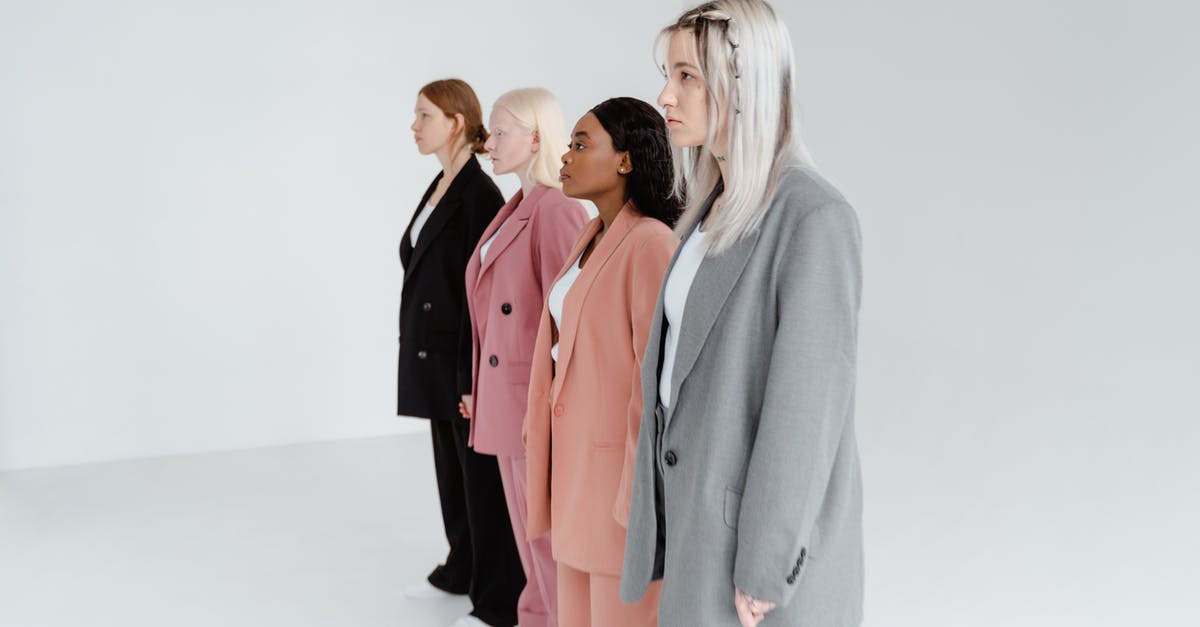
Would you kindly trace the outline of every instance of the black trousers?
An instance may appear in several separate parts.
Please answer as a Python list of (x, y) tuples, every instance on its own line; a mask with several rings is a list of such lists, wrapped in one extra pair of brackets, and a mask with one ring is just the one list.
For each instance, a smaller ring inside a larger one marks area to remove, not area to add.
[(448, 592), (468, 595), (473, 604), (472, 615), (494, 627), (511, 627), (517, 623), (517, 600), (526, 582), (514, 539), (496, 458), (479, 454), (468, 447), (469, 422), (457, 417), (431, 420), (433, 452), (444, 526), (450, 549), (444, 563), (435, 568), (427, 579), (432, 585)]

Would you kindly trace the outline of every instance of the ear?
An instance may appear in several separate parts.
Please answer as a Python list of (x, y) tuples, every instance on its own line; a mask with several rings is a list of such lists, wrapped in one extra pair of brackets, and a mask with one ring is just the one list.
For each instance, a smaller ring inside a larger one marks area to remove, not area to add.
[(452, 130), (453, 134), (458, 134), (462, 132), (465, 128), (465, 119), (464, 115), (460, 113), (456, 113), (453, 117), (453, 121), (454, 119)]
[(633, 171), (633, 165), (628, 151), (626, 151), (621, 153), (621, 158), (618, 167), (618, 172), (627, 175)]
[(531, 153), (537, 153), (540, 149), (540, 135), (539, 131), (535, 129), (532, 134), (532, 142)]

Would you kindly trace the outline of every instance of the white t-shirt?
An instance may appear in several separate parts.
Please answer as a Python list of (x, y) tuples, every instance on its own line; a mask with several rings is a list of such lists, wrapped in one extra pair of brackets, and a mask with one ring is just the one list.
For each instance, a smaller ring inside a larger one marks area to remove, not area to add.
[(489, 238), (480, 248), (480, 260), (481, 266), (486, 260), (486, 256), (489, 249), (497, 237), (509, 220), (507, 217)]
[[(582, 254), (573, 262), (566, 272), (553, 286), (548, 298), (548, 306), (556, 329), (561, 329), (561, 324), (565, 297), (581, 273)], [(558, 342), (556, 341), (551, 349), (552, 358), (556, 363), (558, 358)]]
[(678, 340), (678, 331), (683, 319), (686, 302), (697, 271), (704, 258), (704, 251), (702, 245), (706, 235), (696, 225), (692, 234), (684, 244), (666, 280), (664, 296), (664, 314), (667, 324), (659, 386), (659, 402), (665, 407), (669, 407), (673, 369)]
[(435, 205), (427, 202), (422, 208), (414, 222), (410, 234), (410, 244), (415, 247), (418, 240), (419, 233), (435, 208)]

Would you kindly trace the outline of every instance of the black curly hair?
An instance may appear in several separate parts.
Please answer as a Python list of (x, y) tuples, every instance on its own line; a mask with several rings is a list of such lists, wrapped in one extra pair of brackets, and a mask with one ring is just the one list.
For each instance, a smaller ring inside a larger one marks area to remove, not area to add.
[(611, 138), (614, 151), (628, 151), (633, 170), (626, 176), (626, 194), (640, 213), (659, 220), (672, 228), (682, 213), (682, 200), (673, 195), (673, 180), (672, 153), (664, 118), (650, 105), (636, 98), (619, 97), (606, 100), (590, 110)]

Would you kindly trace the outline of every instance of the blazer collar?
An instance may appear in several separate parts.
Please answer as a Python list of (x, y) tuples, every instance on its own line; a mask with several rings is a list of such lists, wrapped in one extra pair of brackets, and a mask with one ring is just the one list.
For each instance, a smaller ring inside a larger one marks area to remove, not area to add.
[[(475, 157), (471, 156), (457, 174), (427, 219), (420, 232), (416, 244), (412, 248), (409, 262), (406, 268), (405, 283), (412, 274), (411, 269), (415, 266), (463, 201), (462, 195), (468, 185), (483, 173)], [(409, 236), (421, 209), (431, 196), (438, 183), (443, 178), (443, 173), (439, 173), (424, 195), (404, 235), (404, 241), (409, 242)]]
[[(566, 370), (570, 364), (586, 297), (604, 267), (641, 216), (631, 202), (627, 202), (621, 209), (602, 240), (596, 247), (564, 300), (563, 311), (563, 326), (558, 335), (559, 353), (556, 369), (559, 373), (551, 390), (551, 399), (557, 399)], [(577, 262), (579, 257), (603, 226), (602, 218), (597, 217), (587, 225), (568, 257), (568, 264)], [(556, 284), (570, 266), (565, 266), (555, 280)]]
[(489, 269), (502, 253), (522, 232), (542, 197), (549, 191), (549, 187), (537, 184), (530, 192), (528, 197), (524, 196), (523, 190), (519, 190), (497, 214), (482, 236), (476, 248), (474, 260), (477, 260), (481, 247), (501, 226), (506, 226), (489, 248), (487, 258), (480, 267), (477, 280)]
[[(673, 369), (670, 380), (671, 398), (676, 400), (668, 410), (666, 421), (669, 424), (683, 382), (690, 373), (726, 301), (742, 273), (757, 242), (761, 229), (757, 229), (752, 233), (745, 236), (719, 255), (704, 257), (696, 274), (686, 300), (681, 328), (676, 330), (678, 338)], [(706, 201), (707, 205), (688, 226), (683, 243), (694, 235), (694, 227), (711, 209), (713, 201), (722, 188), (719, 184)], [(679, 250), (684, 249), (681, 242)]]

